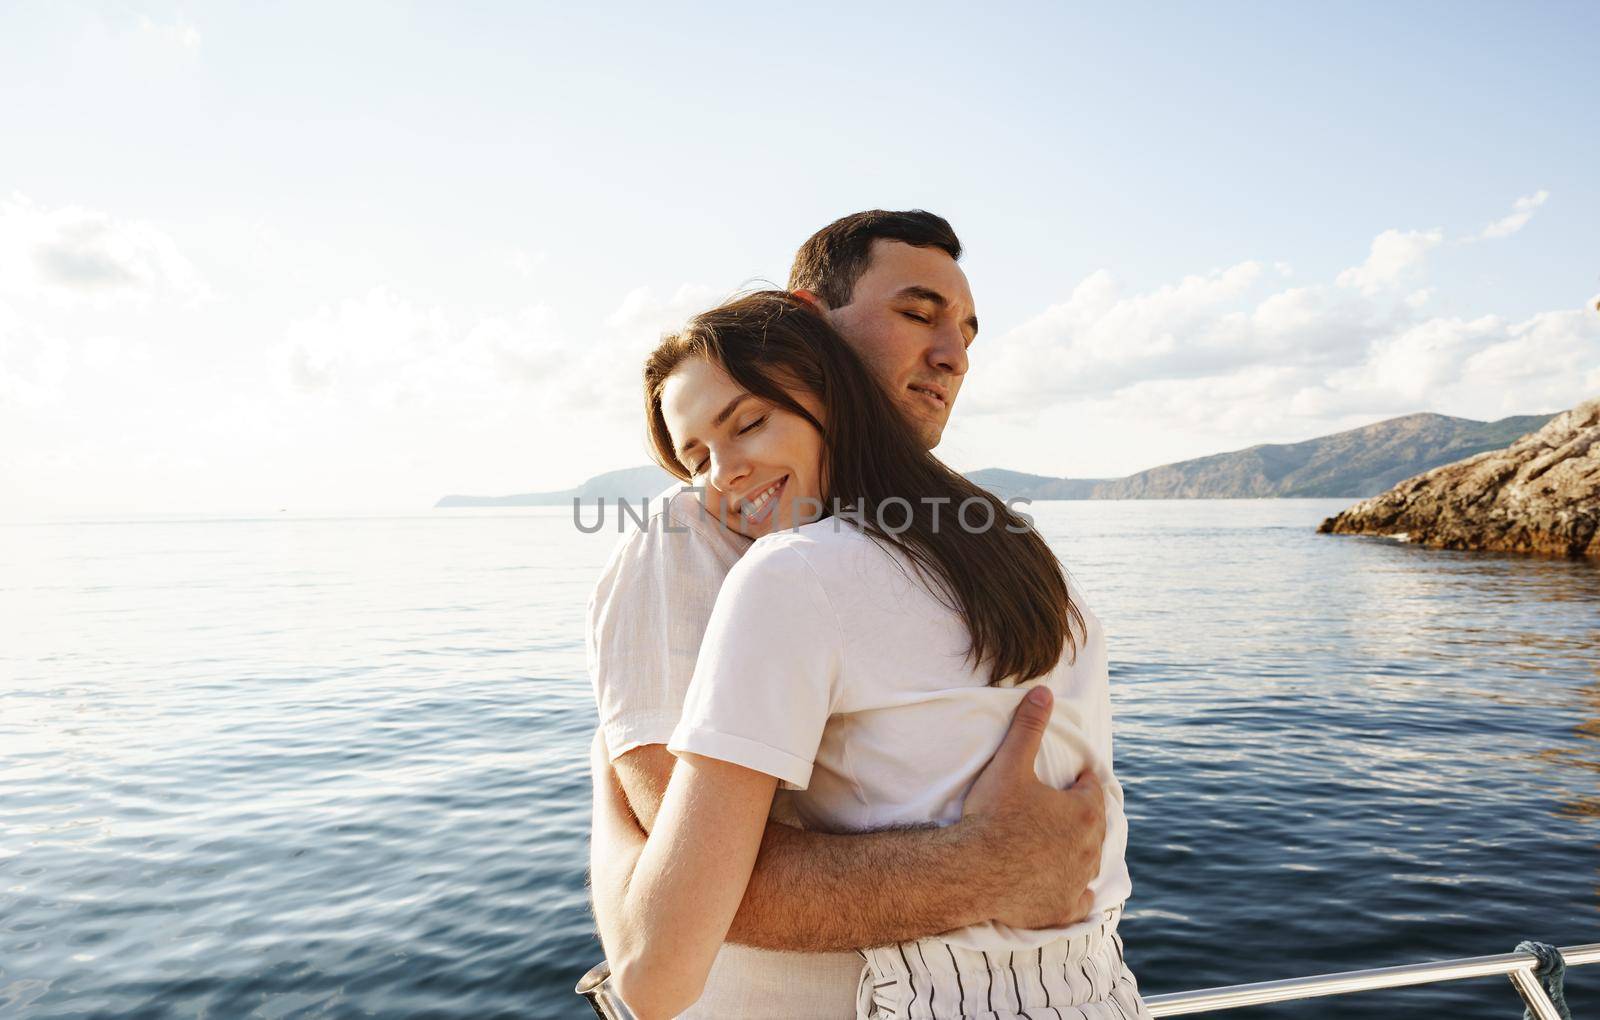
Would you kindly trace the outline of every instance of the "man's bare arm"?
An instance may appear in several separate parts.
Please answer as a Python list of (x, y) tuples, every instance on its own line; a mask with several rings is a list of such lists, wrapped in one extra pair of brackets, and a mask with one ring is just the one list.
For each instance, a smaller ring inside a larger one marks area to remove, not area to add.
[[(1089, 907), (1088, 883), (1097, 873), (1105, 823), (1104, 791), (1089, 775), (1065, 792), (1038, 783), (1032, 766), (1050, 711), (1047, 688), (1044, 703), (1024, 699), (1001, 747), (968, 796), (961, 821), (954, 825), (853, 834), (829, 834), (769, 822), (751, 880), (728, 937), (730, 941), (762, 948), (795, 951), (835, 951), (925, 937), (983, 921), (998, 920), (1020, 927), (1048, 927), (1082, 919)], [(658, 744), (633, 749), (612, 764), (637, 819), (647, 832), (652, 826), (676, 758)]]

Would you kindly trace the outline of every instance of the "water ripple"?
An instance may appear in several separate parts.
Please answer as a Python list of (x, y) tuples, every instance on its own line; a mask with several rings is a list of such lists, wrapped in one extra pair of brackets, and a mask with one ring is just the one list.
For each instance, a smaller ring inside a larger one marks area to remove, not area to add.
[[(586, 912), (587, 743), (593, 722), (582, 644), (583, 603), (615, 536), (577, 534), (560, 511), (400, 518), (221, 520), (0, 527), (0, 617), (13, 622), (0, 658), (0, 1016), (143, 1017), (580, 1016), (570, 985), (600, 955)], [(1149, 992), (1508, 950), (1519, 938), (1600, 942), (1596, 820), (1600, 820), (1600, 572), (1592, 564), (1461, 554), (1313, 535), (1310, 527), (1341, 504), (1319, 500), (1220, 503), (1048, 504), (1034, 514), (1108, 626), (1135, 890), (1124, 927), (1129, 960)], [(1503, 979), (1341, 999), (1338, 1016), (1502, 1017), (1519, 1008)], [(1568, 980), (1574, 1002), (1596, 1000), (1600, 982), (1578, 970)], [(1305, 1007), (1273, 1007), (1252, 1016), (1310, 1016)]]

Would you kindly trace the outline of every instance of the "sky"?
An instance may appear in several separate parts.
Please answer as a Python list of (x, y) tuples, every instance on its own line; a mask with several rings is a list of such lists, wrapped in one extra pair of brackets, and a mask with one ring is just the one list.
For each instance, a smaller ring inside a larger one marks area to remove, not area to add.
[(0, 10), (0, 517), (425, 509), (444, 493), (494, 494), (565, 489), (596, 473), (646, 462), (638, 367), (660, 333), (741, 288), (784, 280), (795, 247), (832, 218), (864, 208), (930, 208), (960, 233), (983, 331), (939, 455), (959, 470), (996, 466), (1056, 476), (1106, 477), (1262, 442), (1290, 442), (1421, 410), (1481, 419), (1560, 410), (1600, 392), (1600, 175), (1598, 6), (1590, 3), (781, 5), (363, 4), (23, 3)]

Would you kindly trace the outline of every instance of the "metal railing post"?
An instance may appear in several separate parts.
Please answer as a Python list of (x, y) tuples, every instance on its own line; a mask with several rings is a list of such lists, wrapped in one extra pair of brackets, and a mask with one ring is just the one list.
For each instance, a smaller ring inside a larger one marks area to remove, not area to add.
[(587, 972), (576, 985), (575, 992), (587, 1000), (600, 1020), (636, 1020), (624, 1002), (612, 992), (609, 982), (610, 974), (609, 963), (602, 961)]
[(1511, 971), (1507, 976), (1528, 1007), (1539, 1020), (1564, 1020), (1547, 994), (1531, 966)]

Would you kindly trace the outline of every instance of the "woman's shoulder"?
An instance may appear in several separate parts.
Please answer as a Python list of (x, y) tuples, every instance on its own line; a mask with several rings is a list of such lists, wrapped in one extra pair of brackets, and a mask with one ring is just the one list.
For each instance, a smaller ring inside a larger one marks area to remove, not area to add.
[(812, 523), (771, 533), (756, 540), (746, 555), (747, 559), (753, 556), (781, 557), (795, 555), (817, 565), (844, 558), (854, 558), (877, 545), (865, 533), (848, 522), (835, 518), (827, 518)]
[(836, 590), (841, 558), (836, 554), (841, 545), (831, 534), (808, 534), (806, 528), (772, 533), (756, 540), (734, 566), (718, 595), (718, 605), (739, 606), (738, 611), (760, 615), (768, 611), (774, 603), (783, 605), (787, 611), (785, 618), (793, 621), (793, 613), (802, 605), (809, 606), (821, 617), (833, 617), (829, 592)]
[(884, 555), (870, 538), (850, 524), (826, 519), (809, 524), (771, 533), (756, 540), (741, 559), (736, 569), (744, 575), (763, 574), (794, 575), (803, 573), (826, 589), (840, 578), (860, 575), (865, 560)]

